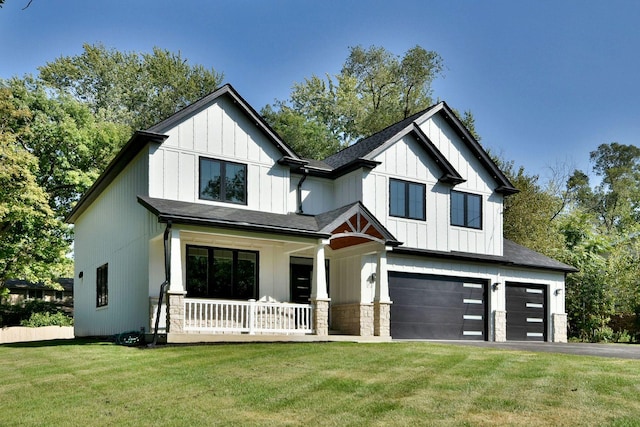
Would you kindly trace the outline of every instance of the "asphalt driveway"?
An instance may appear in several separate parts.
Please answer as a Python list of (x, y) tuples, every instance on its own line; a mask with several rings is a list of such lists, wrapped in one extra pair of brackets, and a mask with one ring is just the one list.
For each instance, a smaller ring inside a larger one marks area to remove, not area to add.
[(640, 345), (634, 344), (615, 344), (571, 343), (531, 342), (497, 342), (475, 341), (435, 341), (449, 344), (460, 345), (468, 345), (472, 346), (524, 351), (557, 353), (626, 359), (640, 359)]

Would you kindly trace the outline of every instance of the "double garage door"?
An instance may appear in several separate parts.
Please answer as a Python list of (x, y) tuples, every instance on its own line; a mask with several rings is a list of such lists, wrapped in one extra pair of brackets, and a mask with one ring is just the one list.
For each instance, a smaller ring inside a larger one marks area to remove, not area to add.
[[(398, 339), (488, 340), (488, 285), (487, 280), (389, 272), (389, 289), (391, 300), (391, 337)], [(546, 298), (544, 286), (537, 286), (508, 283), (506, 287), (507, 333), (507, 340), (546, 340)]]

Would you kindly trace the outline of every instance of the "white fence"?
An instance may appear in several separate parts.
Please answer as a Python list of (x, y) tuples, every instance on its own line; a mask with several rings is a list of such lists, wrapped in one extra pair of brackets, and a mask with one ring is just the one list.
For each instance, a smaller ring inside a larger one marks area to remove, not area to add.
[(0, 328), (0, 344), (22, 342), (67, 339), (74, 339), (74, 326), (67, 326), (63, 327), (59, 326), (31, 327), (18, 327), (12, 327)]
[(185, 311), (184, 328), (186, 332), (192, 331), (222, 333), (245, 333), (308, 334), (313, 333), (312, 316), (312, 306), (308, 304), (280, 303), (276, 302), (215, 300), (199, 299), (185, 299)]

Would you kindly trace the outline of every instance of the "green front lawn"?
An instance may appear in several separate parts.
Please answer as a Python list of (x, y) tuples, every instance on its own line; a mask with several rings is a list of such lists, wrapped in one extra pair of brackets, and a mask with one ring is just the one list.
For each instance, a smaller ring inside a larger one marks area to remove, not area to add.
[(531, 426), (588, 425), (640, 425), (640, 361), (522, 352), (428, 343), (351, 344), (347, 343), (248, 344), (159, 347), (155, 349), (139, 349), (88, 341), (63, 342), (0, 346), (0, 426), (79, 425), (185, 426), (194, 425), (515, 425)]

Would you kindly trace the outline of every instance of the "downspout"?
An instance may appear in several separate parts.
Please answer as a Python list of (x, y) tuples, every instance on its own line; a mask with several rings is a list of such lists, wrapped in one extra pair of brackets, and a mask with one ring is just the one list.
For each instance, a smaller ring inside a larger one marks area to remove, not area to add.
[(163, 238), (164, 250), (165, 277), (165, 281), (161, 284), (156, 315), (154, 331), (153, 340), (149, 347), (155, 347), (157, 343), (157, 337), (158, 333), (160, 316), (161, 312), (164, 295), (168, 286), (170, 285), (170, 265), (171, 249), (169, 239), (171, 231), (171, 221), (169, 220), (165, 229)]
[(297, 201), (298, 207), (296, 213), (301, 214), (303, 214), (302, 199), (302, 188), (301, 190), (302, 185), (306, 179), (307, 178), (308, 170), (303, 168), (301, 170), (303, 174), (300, 180), (297, 185), (297, 192), (296, 190)]

